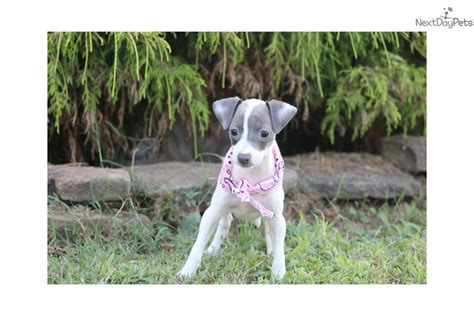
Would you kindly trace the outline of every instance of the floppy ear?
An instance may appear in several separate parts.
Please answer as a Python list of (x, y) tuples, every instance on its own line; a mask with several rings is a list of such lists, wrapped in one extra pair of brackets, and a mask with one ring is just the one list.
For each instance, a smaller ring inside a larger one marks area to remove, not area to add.
[(227, 98), (215, 101), (213, 104), (213, 109), (214, 113), (220, 122), (224, 130), (228, 129), (234, 115), (237, 106), (242, 100), (237, 97), (230, 97), (232, 98)]
[(297, 108), (287, 103), (280, 101), (274, 100), (266, 102), (268, 107), (270, 111), (271, 120), (273, 131), (277, 134), (285, 127), (294, 116), (297, 112)]

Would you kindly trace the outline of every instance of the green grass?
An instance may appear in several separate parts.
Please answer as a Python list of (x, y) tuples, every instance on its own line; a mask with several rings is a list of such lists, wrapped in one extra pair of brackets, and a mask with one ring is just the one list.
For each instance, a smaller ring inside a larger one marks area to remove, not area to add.
[(270, 274), (271, 258), (266, 255), (263, 227), (257, 228), (252, 223), (235, 221), (218, 257), (203, 256), (202, 264), (193, 280), (181, 281), (174, 276), (182, 266), (197, 234), (199, 217), (195, 215), (177, 218), (176, 230), (172, 225), (155, 219), (152, 229), (137, 224), (116, 230), (106, 236), (97, 231), (87, 235), (76, 233), (66, 238), (50, 230), (48, 253), (48, 283), (86, 283), (139, 284), (176, 283), (263, 284), (272, 283), (341, 284), (360, 283), (383, 284), (390, 283), (403, 284), (426, 283), (426, 212), (413, 202), (394, 205), (386, 203), (380, 206), (352, 205), (341, 206), (336, 216), (329, 220), (325, 220), (324, 212), (317, 210), (288, 219), (285, 254), (288, 273), (282, 281), (275, 281)]

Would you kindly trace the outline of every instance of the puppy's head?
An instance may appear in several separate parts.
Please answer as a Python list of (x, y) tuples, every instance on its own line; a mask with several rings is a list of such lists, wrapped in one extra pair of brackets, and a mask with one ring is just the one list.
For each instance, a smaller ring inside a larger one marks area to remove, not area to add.
[(233, 149), (233, 163), (245, 167), (251, 167), (260, 165), (266, 153), (270, 151), (276, 135), (284, 128), (297, 112), (296, 107), (281, 101), (272, 100), (267, 102), (256, 99), (249, 99), (244, 101), (237, 97), (218, 100), (213, 105), (213, 110), (215, 114), (225, 130), (229, 129), (229, 134)]

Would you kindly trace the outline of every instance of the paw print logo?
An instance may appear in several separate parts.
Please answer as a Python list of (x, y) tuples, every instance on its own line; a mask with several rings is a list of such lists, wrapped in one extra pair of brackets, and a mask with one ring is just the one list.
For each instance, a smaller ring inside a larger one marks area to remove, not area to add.
[(444, 17), (442, 14), (441, 17), (442, 18), (446, 19), (444, 20), (448, 19), (451, 19), (451, 17), (448, 17), (448, 14), (451, 12), (453, 12), (453, 8), (451, 7), (446, 7), (448, 8), (443, 8), (444, 12)]

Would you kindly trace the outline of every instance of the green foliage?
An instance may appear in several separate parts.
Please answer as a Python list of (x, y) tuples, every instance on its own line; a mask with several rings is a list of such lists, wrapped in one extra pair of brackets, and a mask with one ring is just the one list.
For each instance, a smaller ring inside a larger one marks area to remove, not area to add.
[[(159, 143), (172, 127), (178, 117), (194, 137), (196, 157), (199, 152), (197, 146), (197, 135), (205, 132), (209, 127), (210, 105), (216, 97), (238, 95), (243, 98), (253, 97), (284, 99), (302, 109), (300, 119), (304, 124), (314, 120), (332, 143), (349, 132), (353, 141), (363, 136), (379, 121), (384, 125), (387, 135), (396, 130), (405, 133), (424, 133), (426, 118), (426, 33), (365, 32), (341, 33), (328, 32), (318, 33), (303, 32), (291, 33), (203, 32), (195, 33), (124, 33), (120, 32), (104, 33), (93, 32), (79, 33), (48, 33), (48, 108), (50, 132), (61, 133), (69, 145), (69, 161), (94, 159), (96, 152), (100, 159), (113, 159), (118, 152), (125, 152), (142, 138), (153, 138)], [(140, 135), (131, 137), (130, 132), (123, 125), (124, 120), (138, 114), (138, 104), (144, 104), (145, 110), (141, 114), (144, 127)], [(315, 113), (325, 113), (322, 118)]]
[[(48, 112), (54, 119), (54, 126), (58, 134), (61, 127), (70, 124), (63, 119), (72, 118), (72, 125), (82, 123), (87, 140), (93, 140), (93, 151), (98, 150), (100, 156), (100, 144), (107, 141), (100, 138), (113, 134), (124, 134), (120, 130), (124, 118), (126, 106), (131, 111), (138, 102), (145, 101), (149, 106), (145, 116), (146, 134), (166, 133), (166, 126), (172, 127), (178, 112), (189, 119), (196, 135), (198, 129), (202, 134), (208, 128), (209, 110), (204, 92), (205, 82), (194, 65), (183, 63), (178, 57), (170, 56), (171, 48), (164, 33), (89, 33), (48, 33), (48, 87), (49, 105)], [(112, 159), (114, 144), (106, 144), (110, 150), (107, 156)], [(166, 124), (157, 124), (164, 114), (167, 116)], [(103, 118), (114, 115), (115, 122)], [(100, 133), (99, 130), (107, 130), (107, 133)]]
[(404, 134), (415, 128), (418, 117), (426, 119), (425, 95), (426, 77), (426, 71), (424, 67), (410, 67), (402, 57), (387, 52), (384, 56), (379, 56), (380, 61), (373, 67), (365, 66), (357, 66), (340, 72), (340, 76), (336, 88), (327, 101), (326, 115), (322, 122), (322, 129), (327, 132), (330, 139), (334, 142), (335, 132), (338, 126), (350, 126), (353, 131), (352, 140), (365, 134), (377, 118), (381, 117), (385, 119), (387, 134), (390, 134), (395, 127), (402, 126)]
[[(211, 56), (217, 53), (218, 49), (222, 47), (221, 64), (222, 64), (221, 89), (225, 88), (225, 79), (228, 60), (231, 57), (234, 64), (239, 64), (244, 59), (244, 50), (245, 48), (243, 38), (234, 32), (199, 32), (197, 36), (195, 47), (196, 53), (196, 63), (199, 63), (199, 56), (203, 50), (206, 50)], [(249, 47), (250, 41), (247, 34), (246, 38), (247, 42), (247, 48)]]
[(425, 64), (418, 65), (410, 62), (415, 52), (424, 59), (426, 52), (426, 42), (424, 34), (392, 33), (370, 32), (370, 33), (274, 33), (265, 52), (266, 65), (270, 67), (277, 87), (285, 76), (291, 88), (289, 92), (300, 107), (316, 107), (324, 103), (326, 116), (322, 119), (321, 129), (333, 143), (337, 130), (343, 137), (346, 130), (352, 130), (352, 140), (364, 135), (377, 119), (384, 119), (388, 135), (397, 127), (401, 127), (404, 133), (414, 130), (420, 118), (424, 124), (426, 117), (426, 71)]

